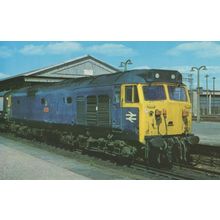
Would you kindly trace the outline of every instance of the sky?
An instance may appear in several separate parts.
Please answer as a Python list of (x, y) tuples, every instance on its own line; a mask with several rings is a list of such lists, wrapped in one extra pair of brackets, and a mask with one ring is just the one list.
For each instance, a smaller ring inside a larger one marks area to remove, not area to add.
[(83, 56), (88, 54), (118, 68), (121, 62), (131, 58), (132, 64), (128, 66), (128, 69), (152, 68), (169, 69), (179, 70), (183, 75), (186, 84), (189, 85), (187, 78), (189, 73), (193, 73), (193, 88), (196, 88), (197, 84), (197, 72), (190, 72), (191, 67), (199, 67), (202, 65), (206, 65), (207, 69), (206, 71), (202, 70), (200, 73), (201, 85), (204, 89), (206, 88), (205, 75), (209, 74), (209, 79), (208, 83), (209, 89), (213, 89), (213, 77), (216, 77), (215, 84), (215, 88), (220, 90), (220, 42), (198, 41), (199, 42), (191, 41), (160, 41), (79, 41), (12, 41), (8, 42), (0, 41), (0, 79), (26, 72), (36, 69), (64, 62), (68, 60)]

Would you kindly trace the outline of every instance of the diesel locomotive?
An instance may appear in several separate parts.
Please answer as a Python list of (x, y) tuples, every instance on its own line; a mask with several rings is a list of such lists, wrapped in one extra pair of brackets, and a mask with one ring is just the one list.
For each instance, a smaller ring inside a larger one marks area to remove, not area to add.
[(134, 70), (104, 75), (84, 77), (65, 81), (47, 86), (43, 85), (37, 85), (16, 90), (6, 92), (2, 95), (4, 99), (4, 106), (1, 116), (5, 122), (1, 124), (1, 130), (8, 130), (13, 132), (20, 136), (32, 139), (44, 140), (56, 145), (66, 148), (70, 150), (79, 149), (83, 151), (94, 151), (114, 156), (120, 158), (125, 158), (131, 162), (139, 160), (147, 164), (153, 164), (159, 166), (170, 165), (174, 162), (179, 163), (186, 163), (190, 161), (190, 148), (199, 142), (199, 137), (192, 135), (192, 125), (191, 104), (187, 88), (182, 81), (182, 75), (177, 71), (170, 70), (152, 69), (148, 70), (145, 69), (141, 70)]

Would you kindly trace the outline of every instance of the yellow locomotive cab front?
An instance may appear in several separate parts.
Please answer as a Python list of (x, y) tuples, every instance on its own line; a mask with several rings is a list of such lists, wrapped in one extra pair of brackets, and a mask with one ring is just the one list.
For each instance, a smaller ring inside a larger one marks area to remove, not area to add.
[(145, 144), (148, 137), (163, 136), (167, 136), (186, 135), (191, 133), (191, 122), (192, 124), (191, 105), (190, 100), (186, 86), (169, 83), (152, 83), (150, 84), (127, 84), (122, 86), (122, 97), (126, 97), (125, 96), (125, 88), (132, 87), (133, 89), (132, 101), (128, 103), (122, 98), (122, 106), (124, 107), (139, 108), (139, 142)]
[(187, 89), (185, 86), (178, 86), (174, 84), (153, 84), (151, 85), (140, 85), (139, 88), (140, 96), (142, 92), (142, 95), (140, 105), (140, 142), (145, 143), (145, 137), (152, 136), (166, 136), (187, 134), (191, 132), (191, 106), (189, 97)]

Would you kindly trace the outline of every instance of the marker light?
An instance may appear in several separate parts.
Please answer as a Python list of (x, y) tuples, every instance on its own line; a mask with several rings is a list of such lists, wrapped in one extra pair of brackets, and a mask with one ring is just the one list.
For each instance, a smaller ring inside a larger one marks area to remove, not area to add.
[(185, 109), (184, 109), (182, 113), (182, 116), (185, 117), (189, 116), (189, 111)]
[(160, 74), (158, 73), (157, 74), (156, 72), (155, 77), (157, 80), (160, 76)]
[(176, 77), (175, 73), (174, 75), (173, 73), (171, 76), (171, 80), (172, 78), (174, 80)]

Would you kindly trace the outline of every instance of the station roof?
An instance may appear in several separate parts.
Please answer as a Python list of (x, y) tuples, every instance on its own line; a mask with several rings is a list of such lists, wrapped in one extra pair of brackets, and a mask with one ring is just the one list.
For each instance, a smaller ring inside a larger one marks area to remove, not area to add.
[(47, 67), (42, 68), (34, 70), (13, 76), (6, 78), (0, 80), (0, 91), (5, 90), (16, 88), (20, 88), (26, 85), (29, 85), (35, 83), (54, 83), (63, 81), (65, 79), (71, 79), (76, 78), (83, 77), (87, 75), (98, 75), (104, 72), (105, 74), (112, 73), (119, 71), (118, 69), (90, 55), (85, 56), (69, 60), (65, 62)]

